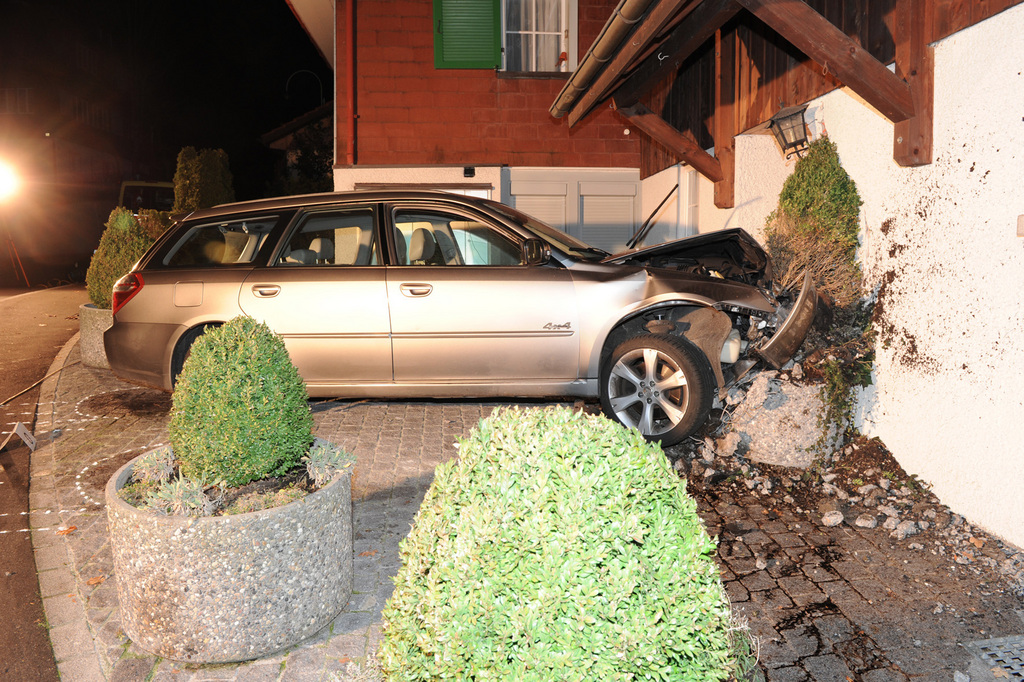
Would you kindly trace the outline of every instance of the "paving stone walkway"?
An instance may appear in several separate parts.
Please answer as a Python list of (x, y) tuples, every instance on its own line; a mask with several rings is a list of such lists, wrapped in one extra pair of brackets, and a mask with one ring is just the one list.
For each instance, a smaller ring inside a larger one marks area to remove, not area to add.
[[(83, 367), (74, 339), (55, 359), (53, 370), (62, 369), (43, 384), (37, 415), (38, 448), (32, 459), (30, 517), (40, 585), (61, 680), (75, 682), (151, 680), (371, 680), (366, 668), (381, 637), (381, 613), (399, 565), (398, 542), (406, 535), (438, 463), (455, 456), (454, 442), (494, 409), (495, 402), (312, 401), (316, 434), (351, 450), (358, 458), (353, 482), (354, 592), (347, 609), (317, 636), (276, 655), (237, 665), (191, 666), (157, 658), (137, 648), (122, 633), (103, 505), (103, 489), (109, 476), (128, 460), (166, 441), (170, 396), (117, 381), (109, 371)], [(720, 537), (719, 557), (723, 577), (737, 614), (748, 622), (758, 641), (762, 674), (768, 681), (879, 682), (890, 680), (978, 680), (996, 679), (987, 663), (963, 649), (963, 643), (1022, 634), (1021, 602), (995, 574), (978, 567), (964, 567), (928, 551), (912, 550), (891, 542), (885, 529), (824, 528), (811, 516), (776, 507), (771, 500), (733, 485), (693, 491), (711, 533)]]

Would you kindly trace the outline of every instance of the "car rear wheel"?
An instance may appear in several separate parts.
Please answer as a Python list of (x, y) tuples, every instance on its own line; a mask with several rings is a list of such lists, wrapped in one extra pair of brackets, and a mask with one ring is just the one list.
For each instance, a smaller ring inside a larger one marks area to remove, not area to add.
[(638, 429), (647, 439), (669, 445), (677, 443), (695, 431), (707, 418), (711, 408), (714, 381), (710, 365), (702, 352), (686, 338), (659, 334), (646, 334), (631, 338), (620, 344), (603, 363), (600, 380), (602, 408), (607, 415), (629, 427)]
[(219, 325), (208, 324), (202, 326), (196, 327), (183, 334), (176, 345), (172, 356), (171, 367), (171, 387), (173, 389), (182, 370), (185, 362), (189, 356), (191, 348), (195, 341), (210, 327)]

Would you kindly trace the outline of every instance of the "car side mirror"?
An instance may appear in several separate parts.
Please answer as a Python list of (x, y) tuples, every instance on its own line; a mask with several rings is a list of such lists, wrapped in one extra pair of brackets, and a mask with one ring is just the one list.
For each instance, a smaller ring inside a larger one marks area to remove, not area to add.
[(535, 238), (531, 238), (522, 243), (522, 247), (523, 261), (525, 265), (536, 266), (545, 265), (550, 261), (551, 255), (550, 248), (548, 244), (542, 240)]

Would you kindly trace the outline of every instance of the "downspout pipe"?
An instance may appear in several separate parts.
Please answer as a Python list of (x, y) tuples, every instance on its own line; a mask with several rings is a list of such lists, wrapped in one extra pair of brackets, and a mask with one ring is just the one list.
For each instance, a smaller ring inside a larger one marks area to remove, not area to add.
[(620, 0), (619, 4), (606, 24), (575, 70), (549, 110), (553, 117), (560, 118), (568, 112), (580, 94), (584, 92), (590, 84), (614, 55), (624, 40), (643, 17), (655, 0)]
[(354, 166), (356, 162), (356, 97), (355, 86), (356, 53), (354, 25), (355, 21), (355, 6), (356, 0), (346, 0), (346, 9), (345, 34), (347, 56), (346, 61), (346, 102), (348, 114), (346, 124), (346, 165)]

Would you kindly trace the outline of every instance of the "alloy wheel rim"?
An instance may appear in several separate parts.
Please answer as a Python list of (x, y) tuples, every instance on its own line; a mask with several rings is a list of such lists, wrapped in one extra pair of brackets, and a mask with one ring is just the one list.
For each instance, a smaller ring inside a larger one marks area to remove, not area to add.
[(657, 436), (672, 430), (685, 416), (689, 400), (689, 387), (684, 372), (673, 359), (664, 353), (653, 348), (640, 348), (624, 354), (613, 366), (608, 380), (607, 391), (612, 411), (623, 424), (637, 429), (646, 436)]

